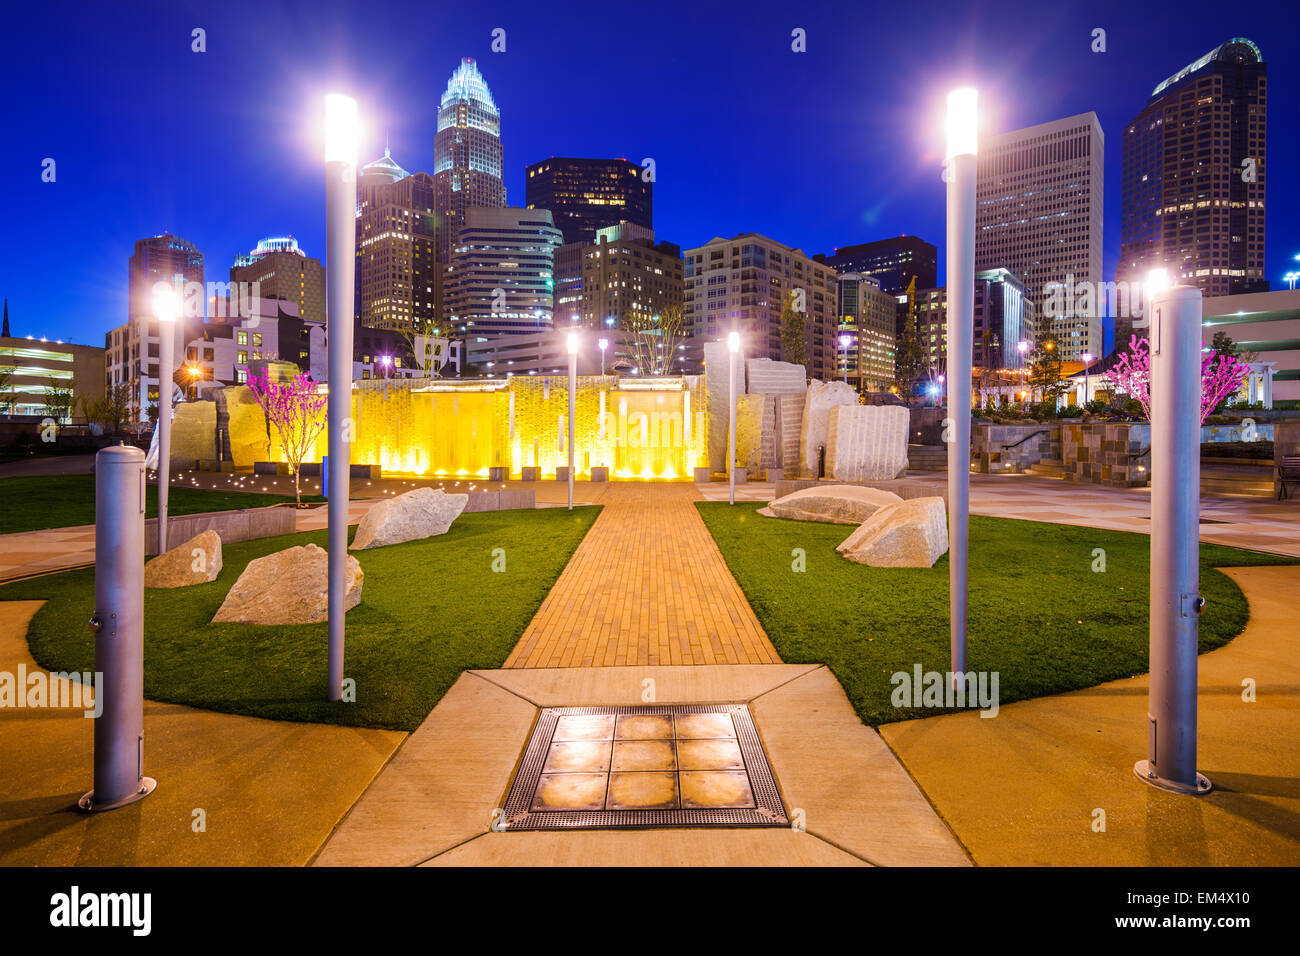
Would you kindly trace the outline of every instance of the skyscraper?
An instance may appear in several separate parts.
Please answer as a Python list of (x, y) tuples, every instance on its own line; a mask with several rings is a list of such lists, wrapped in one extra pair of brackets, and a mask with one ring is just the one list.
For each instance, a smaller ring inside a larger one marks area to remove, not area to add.
[(325, 322), (325, 292), (324, 269), (320, 260), (306, 256), (292, 236), (261, 239), (250, 253), (237, 256), (230, 272), (230, 283), (257, 283), (260, 297), (295, 302), (299, 305), (298, 315), (306, 321)]
[[(1265, 272), (1266, 140), (1266, 66), (1258, 47), (1248, 39), (1234, 37), (1158, 84), (1138, 116), (1125, 127), (1123, 142), (1120, 260), (1115, 278), (1122, 281), (1141, 281), (1157, 266), (1214, 297), (1269, 290)], [(1116, 343), (1126, 346), (1128, 324), (1116, 323)]]
[(552, 328), (554, 252), (563, 239), (548, 210), (470, 207), (453, 253), (446, 294), (447, 318), (456, 332), (481, 336), (539, 331)]
[(838, 300), (839, 338), (848, 337), (848, 346), (842, 346), (837, 342), (838, 367), (843, 377), (862, 391), (883, 391), (893, 383), (895, 373), (896, 311), (896, 297), (883, 291), (877, 277), (852, 272), (838, 274)]
[(597, 159), (554, 157), (527, 166), (525, 178), (526, 208), (551, 210), (556, 226), (562, 231), (566, 243), (595, 243), (597, 230), (626, 222), (649, 229), (653, 228), (652, 205), (652, 182), (644, 178), (642, 168), (626, 159)]
[(1100, 309), (1088, 314), (1049, 315), (1042, 308), (1052, 283), (1091, 284), (1095, 290), (1102, 277), (1103, 135), (1096, 113), (1088, 112), (992, 137), (988, 144), (981, 143), (978, 159), (975, 270), (1009, 269), (1023, 283), (1025, 295), (1039, 317), (1035, 338), (1054, 337), (1063, 359), (1078, 361), (1083, 353), (1101, 354), (1103, 329)]
[(555, 275), (557, 325), (564, 326), (574, 323), (604, 329), (608, 327), (637, 328), (641, 322), (682, 307), (683, 267), (680, 247), (670, 242), (655, 242), (653, 230), (625, 222), (597, 230), (594, 243), (567, 243), (557, 249)]
[(500, 136), (500, 114), (489, 89), (474, 60), (465, 57), (451, 76), (441, 99), (434, 142), (434, 180), (439, 231), (438, 252), (440, 262), (450, 263), (452, 250), (466, 221), (466, 210), (471, 207), (500, 208), (506, 206), (506, 192), (503, 180), (503, 154)]
[(836, 375), (837, 327), (837, 279), (834, 270), (811, 259), (802, 252), (755, 233), (747, 233), (728, 239), (716, 237), (704, 245), (684, 252), (684, 304), (687, 334), (713, 339), (724, 338), (734, 329), (744, 335), (746, 355), (790, 361), (783, 343), (783, 311), (793, 292), (803, 301), (805, 367), (813, 377), (825, 379)]
[(106, 369), (109, 386), (127, 384), (130, 388), (130, 405), (133, 422), (148, 422), (148, 411), (159, 399), (159, 322), (154, 316), (154, 285), (161, 281), (171, 283), (198, 283), (197, 295), (187, 286), (171, 331), (177, 337), (173, 347), (173, 361), (179, 361), (188, 334), (202, 324), (205, 298), (203, 255), (192, 242), (168, 233), (136, 241), (128, 266), (128, 322), (106, 334)]
[(386, 147), (384, 157), (362, 166), (358, 172), (356, 235), (356, 322), (359, 327), (392, 330), (409, 336), (430, 330), (437, 325), (440, 283), (443, 277), (438, 254), (434, 179), (425, 173), (410, 174), (395, 163)]
[(876, 279), (881, 290), (890, 295), (897, 295), (904, 292), (914, 277), (918, 288), (934, 288), (937, 284), (937, 250), (934, 245), (916, 236), (903, 235), (861, 244), (838, 247), (833, 254), (819, 254), (813, 259), (832, 268), (839, 274), (851, 273)]

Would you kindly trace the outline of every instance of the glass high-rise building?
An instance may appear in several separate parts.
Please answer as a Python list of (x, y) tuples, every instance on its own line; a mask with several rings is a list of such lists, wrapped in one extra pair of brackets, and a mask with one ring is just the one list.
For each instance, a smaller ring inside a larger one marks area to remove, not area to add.
[(563, 239), (548, 210), (470, 207), (452, 255), (446, 296), (448, 320), (455, 332), (473, 337), (549, 330), (553, 324), (554, 282), (554, 256)]
[(183, 345), (190, 333), (203, 324), (205, 301), (203, 253), (191, 241), (166, 233), (136, 241), (128, 266), (129, 297), (127, 323), (110, 333), (106, 364), (108, 385), (128, 385), (130, 390), (129, 404), (133, 423), (146, 423), (150, 418), (149, 409), (156, 406), (159, 399), (160, 323), (154, 316), (154, 285), (158, 282), (197, 284), (199, 288), (180, 286), (184, 290), (178, 305), (178, 318), (170, 330), (175, 337), (172, 360), (177, 363), (184, 354)]
[(978, 155), (975, 266), (977, 271), (1007, 269), (1023, 283), (1024, 295), (1039, 316), (1035, 335), (1025, 335), (1031, 342), (1052, 337), (1064, 359), (1079, 361), (1083, 353), (1102, 354), (1103, 318), (1100, 311), (1054, 315), (1045, 306), (1056, 283), (1078, 289), (1089, 283), (1094, 289), (1102, 278), (1104, 136), (1096, 113), (1089, 112), (990, 137), (988, 143), (981, 142)]
[(833, 254), (821, 254), (814, 256), (815, 261), (828, 265), (840, 274), (851, 273), (876, 279), (881, 290), (890, 295), (903, 294), (914, 277), (918, 288), (934, 288), (937, 284), (937, 250), (934, 245), (916, 236), (904, 235), (855, 245), (838, 247)]
[[(1138, 116), (1125, 127), (1123, 142), (1120, 261), (1116, 281), (1143, 281), (1152, 268), (1167, 268), (1170, 277), (1198, 286), (1208, 298), (1269, 290), (1265, 272), (1266, 156), (1267, 85), (1266, 66), (1259, 48), (1247, 38), (1232, 38), (1158, 84)], [(1116, 345), (1127, 346), (1130, 323), (1116, 321)]]
[(653, 182), (644, 179), (642, 167), (625, 159), (598, 159), (563, 157), (553, 157), (528, 166), (525, 175), (525, 199), (527, 208), (550, 210), (567, 243), (595, 243), (597, 230), (627, 222), (649, 230), (653, 228), (652, 205)]
[(500, 113), (476, 62), (471, 58), (464, 58), (451, 76), (441, 99), (434, 142), (434, 182), (439, 223), (439, 261), (449, 263), (452, 249), (466, 220), (466, 211), (472, 207), (502, 208), (506, 206), (506, 191), (503, 180), (503, 153), (500, 135)]

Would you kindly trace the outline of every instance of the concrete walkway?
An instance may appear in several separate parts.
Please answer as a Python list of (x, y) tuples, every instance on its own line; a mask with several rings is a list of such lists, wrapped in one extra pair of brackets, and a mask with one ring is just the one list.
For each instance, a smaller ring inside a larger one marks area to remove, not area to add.
[[(1241, 587), (1251, 607), (1247, 629), (1226, 646), (1199, 657), (1198, 765), (1214, 784), (1213, 792), (1197, 797), (1173, 795), (1144, 784), (1135, 777), (1132, 764), (1147, 756), (1148, 676), (1112, 682), (1089, 689), (1005, 705), (992, 720), (971, 712), (885, 725), (880, 733), (979, 865), (1300, 866), (1300, 566), (1225, 569)], [(1256, 683), (1256, 702), (1243, 701), (1243, 681)]]
[[(525, 669), (466, 672), (406, 742), (325, 845), (314, 863), (325, 866), (491, 865), (673, 866), (970, 865), (967, 856), (877, 734), (860, 722), (834, 676), (822, 665), (763, 665)], [(646, 679), (653, 681), (658, 704), (710, 701), (748, 702), (789, 811), (805, 824), (804, 831), (784, 827), (747, 829), (581, 830), (558, 832), (497, 832), (493, 826), (540, 707), (642, 704)]]
[(699, 496), (694, 485), (613, 483), (603, 486), (601, 515), (583, 540), (505, 664), (506, 668), (646, 665), (774, 663), (780, 661), (693, 504)]
[[(397, 732), (256, 719), (148, 701), (144, 702), (145, 772), (159, 782), (155, 792), (137, 804), (102, 814), (86, 815), (75, 804), (93, 784), (93, 722), (81, 710), (0, 707), (0, 866), (65, 866), (301, 865), (309, 859), (407, 734)], [(0, 602), (0, 671), (15, 675), (23, 664), (29, 675), (38, 670), (25, 642), (28, 623), (43, 601)]]

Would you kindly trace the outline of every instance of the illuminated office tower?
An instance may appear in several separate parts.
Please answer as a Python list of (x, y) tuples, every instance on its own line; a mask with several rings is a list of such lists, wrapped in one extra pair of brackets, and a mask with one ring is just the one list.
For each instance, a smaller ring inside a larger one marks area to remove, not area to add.
[(625, 159), (601, 159), (554, 157), (527, 166), (525, 174), (525, 199), (527, 208), (551, 210), (556, 226), (562, 231), (566, 243), (595, 243), (597, 230), (626, 222), (649, 230), (653, 228), (652, 205), (653, 184), (640, 166)]

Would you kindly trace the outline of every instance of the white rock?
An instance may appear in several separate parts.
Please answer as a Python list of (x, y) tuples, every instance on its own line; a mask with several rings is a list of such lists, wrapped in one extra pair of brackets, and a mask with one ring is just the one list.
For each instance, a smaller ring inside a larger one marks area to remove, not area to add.
[(818, 472), (818, 447), (826, 444), (831, 410), (835, 407), (843, 405), (858, 405), (858, 396), (853, 387), (843, 382), (832, 381), (826, 384), (816, 380), (809, 382), (805, 398), (800, 429), (800, 467), (803, 474), (816, 477)]
[(357, 550), (391, 545), (445, 533), (454, 521), (464, 510), (468, 502), (468, 494), (448, 494), (440, 489), (419, 488), (395, 497), (381, 500), (369, 508), (359, 524), (351, 548)]
[(931, 567), (948, 549), (948, 536), (944, 501), (939, 496), (906, 500), (881, 508), (839, 545), (837, 551), (852, 561), (876, 567)]
[(217, 577), (222, 567), (222, 545), (220, 537), (215, 530), (205, 530), (189, 540), (148, 561), (144, 568), (144, 586), (150, 588), (175, 588), (210, 582)]
[[(328, 618), (328, 553), (314, 544), (290, 548), (250, 561), (228, 594), (213, 619), (213, 623), (244, 623), (262, 625), (282, 625), (326, 622)], [(354, 608), (361, 600), (363, 573), (357, 558), (347, 555), (344, 610)]]
[(826, 476), (840, 481), (887, 480), (896, 478), (905, 473), (908, 459), (907, 448), (909, 413), (906, 407), (893, 405), (875, 406), (841, 405), (831, 409), (826, 444)]
[(860, 525), (880, 509), (903, 500), (900, 496), (888, 491), (864, 486), (842, 485), (818, 486), (799, 490), (773, 501), (757, 513), (768, 516), (831, 523)]

